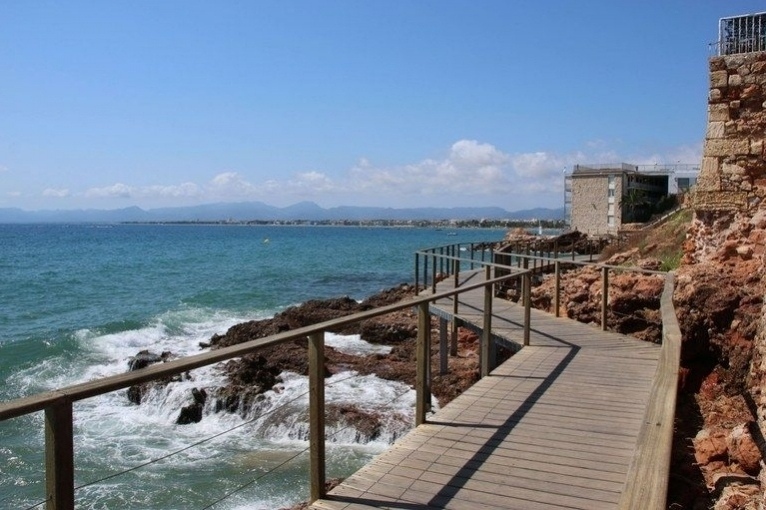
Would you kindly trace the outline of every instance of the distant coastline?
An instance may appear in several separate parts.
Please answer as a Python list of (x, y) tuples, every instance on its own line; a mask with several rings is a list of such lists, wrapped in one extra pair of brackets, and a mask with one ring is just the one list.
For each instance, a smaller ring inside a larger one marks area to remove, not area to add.
[(410, 225), (415, 224), (449, 226), (454, 222), (469, 222), (470, 226), (484, 222), (500, 222), (494, 225), (504, 225), (508, 222), (533, 222), (536, 226), (540, 220), (563, 220), (566, 216), (564, 208), (553, 209), (539, 208), (511, 212), (498, 207), (461, 207), (415, 208), (360, 207), (350, 206), (323, 208), (313, 202), (305, 202), (286, 207), (276, 207), (260, 202), (242, 202), (144, 210), (138, 207), (109, 210), (88, 209), (84, 210), (46, 210), (28, 211), (16, 208), (0, 208), (0, 223), (174, 223), (207, 223), (212, 224), (238, 222), (266, 225), (273, 224), (307, 224)]
[(396, 228), (437, 228), (448, 229), (481, 228), (491, 229), (502, 228), (525, 228), (562, 229), (566, 227), (565, 220), (181, 220), (177, 221), (125, 221), (117, 223), (124, 225), (170, 225), (233, 226), (288, 226), (341, 227)]

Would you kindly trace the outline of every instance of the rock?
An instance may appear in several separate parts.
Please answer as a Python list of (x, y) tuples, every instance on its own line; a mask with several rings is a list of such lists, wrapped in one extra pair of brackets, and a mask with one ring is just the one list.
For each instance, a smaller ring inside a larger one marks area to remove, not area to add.
[(196, 388), (192, 388), (192, 394), (195, 403), (200, 405), (204, 405), (207, 399), (207, 393), (204, 389), (200, 390)]
[(747, 245), (743, 246), (738, 246), (736, 249), (736, 253), (744, 260), (748, 260), (752, 258), (753, 254), (753, 250), (752, 246)]
[(182, 425), (201, 422), (203, 415), (204, 405), (207, 399), (207, 392), (203, 389), (193, 388), (191, 392), (194, 402), (191, 404), (182, 408), (176, 421), (176, 424)]
[(136, 405), (140, 405), (141, 403), (144, 392), (141, 385), (133, 385), (128, 388), (127, 393), (128, 400), (132, 403)]
[(736, 427), (732, 430), (727, 438), (727, 446), (731, 461), (735, 462), (746, 472), (753, 475), (758, 474), (762, 457), (757, 444), (750, 432), (748, 424), (743, 424)]
[(335, 405), (331, 404), (326, 406), (326, 426), (332, 426), (345, 427), (352, 426), (357, 432), (355, 442), (362, 443), (366, 443), (373, 441), (379, 437), (383, 426), (381, 414), (364, 410), (355, 405), (348, 404)]
[[(661, 341), (661, 320), (658, 311), (662, 292), (664, 288), (664, 278), (659, 275), (649, 275), (631, 272), (618, 272), (612, 271), (610, 275), (608, 325), (610, 329), (620, 333), (632, 335), (642, 340), (658, 343)], [(583, 323), (600, 324), (601, 318), (601, 299), (602, 287), (600, 270), (592, 266), (587, 266), (580, 269), (572, 270), (562, 273), (560, 305), (566, 316)], [(551, 275), (547, 275), (541, 284), (531, 290), (532, 306), (553, 313), (555, 279)], [(619, 253), (610, 258), (610, 262), (630, 259)], [(657, 263), (651, 259), (645, 259), (647, 265), (653, 265)], [(627, 252), (636, 255), (638, 249)]]
[(721, 432), (712, 432), (706, 429), (702, 429), (693, 440), (695, 451), (694, 455), (697, 463), (701, 465), (707, 465), (714, 461), (727, 460), (727, 438), (725, 434)]
[(727, 486), (736, 485), (759, 485), (759, 480), (749, 475), (745, 475), (736, 473), (720, 473), (713, 476), (713, 490), (716, 495), (720, 495)]
[(203, 407), (195, 403), (196, 404), (191, 404), (182, 408), (176, 421), (176, 424), (181, 425), (196, 423), (200, 422), (202, 420), (203, 412)]
[(760, 485), (750, 483), (750, 481), (746, 479), (732, 477), (728, 484), (724, 486), (712, 510), (761, 510), (762, 496)]
[(155, 363), (162, 362), (163, 358), (162, 356), (151, 352), (147, 350), (142, 350), (136, 354), (136, 355), (129, 359), (128, 363), (129, 367), (129, 371), (139, 370), (148, 366)]

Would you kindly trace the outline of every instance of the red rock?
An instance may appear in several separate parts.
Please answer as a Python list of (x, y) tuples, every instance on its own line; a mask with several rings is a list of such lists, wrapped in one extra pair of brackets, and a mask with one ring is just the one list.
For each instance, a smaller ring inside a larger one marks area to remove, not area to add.
[(727, 438), (725, 434), (721, 432), (711, 432), (706, 429), (704, 429), (697, 434), (693, 441), (696, 462), (701, 465), (707, 465), (714, 461), (719, 461), (726, 460), (727, 456)]
[(757, 444), (750, 432), (747, 424), (743, 424), (733, 429), (727, 438), (727, 447), (729, 452), (729, 456), (732, 461), (738, 463), (741, 468), (746, 472), (750, 474), (757, 474), (760, 469), (760, 464), (762, 457)]

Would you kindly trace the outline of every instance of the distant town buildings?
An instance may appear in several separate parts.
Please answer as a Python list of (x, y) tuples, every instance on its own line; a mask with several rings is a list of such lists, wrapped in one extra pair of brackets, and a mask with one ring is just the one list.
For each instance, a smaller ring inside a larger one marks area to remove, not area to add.
[(699, 165), (635, 165), (623, 163), (602, 165), (575, 165), (571, 173), (565, 175), (565, 206), (569, 228), (591, 235), (617, 235), (624, 224), (646, 221), (655, 213), (673, 206), (675, 199), (671, 196), (688, 191), (695, 183), (699, 169)]

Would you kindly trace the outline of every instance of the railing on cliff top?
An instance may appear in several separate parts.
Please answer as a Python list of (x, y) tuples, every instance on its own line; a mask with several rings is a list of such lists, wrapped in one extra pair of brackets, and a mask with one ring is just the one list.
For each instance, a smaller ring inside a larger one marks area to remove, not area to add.
[(717, 42), (710, 44), (710, 51), (712, 55), (723, 56), (745, 53), (766, 51), (766, 11), (752, 14), (720, 18), (719, 23), (719, 37)]
[[(468, 257), (459, 255), (468, 251), (468, 246), (459, 244), (419, 251), (416, 257), (416, 288), (419, 289), (419, 274), (424, 274), (423, 283), (432, 274), (431, 291), (413, 299), (232, 346), (152, 366), (135, 371), (0, 403), (0, 421), (41, 411), (45, 413), (45, 448), (46, 508), (50, 510), (72, 510), (75, 502), (73, 435), (73, 402), (186, 372), (190, 370), (249, 354), (270, 346), (300, 339), (308, 339), (309, 375), (309, 401), (310, 501), (325, 496), (324, 349), (324, 334), (358, 322), (413, 307), (418, 308), (418, 331), (416, 349), (416, 396), (415, 424), (425, 423), (430, 393), (431, 324), (429, 306), (434, 301), (452, 297), (457, 317), (458, 294), (480, 288), (484, 289), (483, 333), (480, 342), (480, 370), (483, 377), (492, 369), (491, 351), (492, 301), (496, 286), (512, 279), (521, 279), (522, 303), (525, 308), (523, 343), (529, 345), (531, 277), (533, 273), (554, 269), (556, 285), (554, 301), (556, 316), (560, 309), (560, 277), (563, 265), (586, 265), (590, 262), (526, 254), (502, 254), (517, 265), (497, 263), (490, 244), (483, 246), (472, 245)], [(671, 273), (666, 279), (662, 300), (663, 343), (660, 361), (652, 389), (652, 394), (619, 508), (629, 510), (664, 508), (667, 490), (681, 336), (672, 303), (673, 277)], [(609, 271), (635, 271), (663, 274), (659, 272), (614, 266), (598, 265), (602, 272), (602, 328), (606, 327)], [(455, 278), (455, 290), (435, 293), (436, 272), (429, 273), (429, 262), (432, 269), (440, 266), (442, 277), (449, 274)], [(484, 268), (482, 280), (475, 283), (460, 283), (461, 266), (476, 275), (475, 266)], [(447, 358), (446, 345), (441, 345), (441, 358)]]
[[(618, 506), (618, 510), (665, 510), (671, 460), (681, 346), (681, 333), (672, 300), (675, 280), (674, 273), (596, 263), (586, 254), (580, 254), (580, 261), (573, 249), (571, 253), (540, 254), (491, 252), (490, 260), (503, 260), (496, 268), (508, 268), (515, 265), (524, 269), (520, 299), (525, 308), (524, 346), (529, 344), (530, 280), (534, 274), (552, 271), (554, 275), (554, 289), (553, 306), (555, 315), (559, 318), (561, 310), (561, 275), (565, 266), (597, 266), (601, 271), (601, 328), (606, 331), (609, 307), (609, 273), (620, 272), (634, 272), (664, 276), (664, 286), (660, 301), (660, 310), (662, 329), (662, 347), (637, 443)], [(472, 269), (477, 260), (475, 255), (462, 259), (453, 255), (469, 249), (482, 251), (477, 262), (483, 262), (485, 258), (485, 246), (463, 245), (458, 244), (419, 251), (415, 259), (423, 261), (423, 281), (426, 282), (429, 274), (429, 259), (431, 260), (432, 288), (435, 292), (437, 278), (454, 277), (458, 287), (461, 261)], [(439, 277), (435, 270), (437, 265), (445, 270)], [(453, 315), (458, 315), (457, 303), (454, 303)], [(416, 263), (416, 276), (421, 269)], [(592, 260), (582, 261), (583, 256)]]

